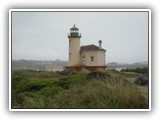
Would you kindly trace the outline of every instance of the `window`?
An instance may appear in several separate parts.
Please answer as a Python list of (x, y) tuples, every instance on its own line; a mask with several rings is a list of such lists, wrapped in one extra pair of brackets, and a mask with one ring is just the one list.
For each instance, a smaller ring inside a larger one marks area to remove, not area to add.
[(71, 60), (71, 53), (69, 53), (69, 60)]
[(82, 61), (83, 65), (86, 65), (86, 56), (84, 54), (82, 57)]
[(85, 55), (82, 56), (83, 61), (87, 60), (86, 59)]
[(69, 40), (69, 52), (71, 52), (71, 40)]
[(89, 57), (91, 58), (91, 62), (94, 62), (94, 56)]

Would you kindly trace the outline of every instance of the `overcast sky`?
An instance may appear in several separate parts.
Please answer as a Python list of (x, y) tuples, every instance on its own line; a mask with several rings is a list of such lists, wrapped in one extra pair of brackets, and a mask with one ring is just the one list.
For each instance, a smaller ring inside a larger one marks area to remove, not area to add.
[(79, 29), (79, 31), (82, 35), (81, 41), (81, 45), (86, 45), (93, 44), (98, 45), (98, 40), (102, 40), (102, 46), (106, 51), (106, 62), (113, 62), (130, 63), (148, 61), (148, 12), (12, 12), (12, 59), (42, 60), (53, 60), (57, 59), (64, 60), (68, 60), (68, 43), (69, 41), (66, 35), (70, 32), (70, 28), (75, 24)]

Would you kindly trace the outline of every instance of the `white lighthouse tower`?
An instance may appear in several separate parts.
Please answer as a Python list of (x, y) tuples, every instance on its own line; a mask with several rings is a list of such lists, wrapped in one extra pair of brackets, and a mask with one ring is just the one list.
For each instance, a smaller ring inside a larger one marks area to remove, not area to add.
[(68, 34), (69, 42), (69, 61), (68, 66), (69, 68), (73, 68), (78, 69), (80, 65), (80, 42), (81, 34), (79, 34), (79, 29), (74, 25), (70, 30), (70, 34)]

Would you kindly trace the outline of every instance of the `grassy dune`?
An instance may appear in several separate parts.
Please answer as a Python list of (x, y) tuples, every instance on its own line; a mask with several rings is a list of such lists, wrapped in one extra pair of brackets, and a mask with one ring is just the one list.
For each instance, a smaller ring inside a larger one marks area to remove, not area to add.
[(57, 73), (44, 71), (12, 71), (12, 78), (11, 83), (12, 87), (11, 98), (11, 102), (12, 108), (51, 108), (114, 108), (120, 109), (123, 108), (135, 109), (139, 108), (143, 109), (144, 108), (149, 108), (146, 102), (146, 98), (142, 95), (138, 88), (138, 86), (134, 84), (130, 81), (126, 81), (126, 77), (130, 79), (137, 76), (137, 74), (128, 74), (110, 70), (104, 72), (100, 72), (80, 73), (76, 72), (68, 75), (64, 74)]

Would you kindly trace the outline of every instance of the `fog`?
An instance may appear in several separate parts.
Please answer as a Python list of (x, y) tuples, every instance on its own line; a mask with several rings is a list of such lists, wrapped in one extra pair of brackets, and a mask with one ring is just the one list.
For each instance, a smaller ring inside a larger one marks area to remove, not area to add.
[(15, 11), (17, 12), (12, 12), (12, 59), (42, 60), (53, 60), (57, 59), (64, 60), (68, 60), (68, 43), (69, 41), (67, 36), (70, 31), (70, 28), (75, 24), (79, 29), (79, 31), (82, 35), (81, 41), (81, 45), (86, 45), (93, 44), (98, 45), (98, 40), (102, 40), (102, 46), (106, 51), (106, 62), (113, 62), (130, 63), (148, 61), (148, 12), (87, 12), (28, 12), (24, 11), (19, 12)]

